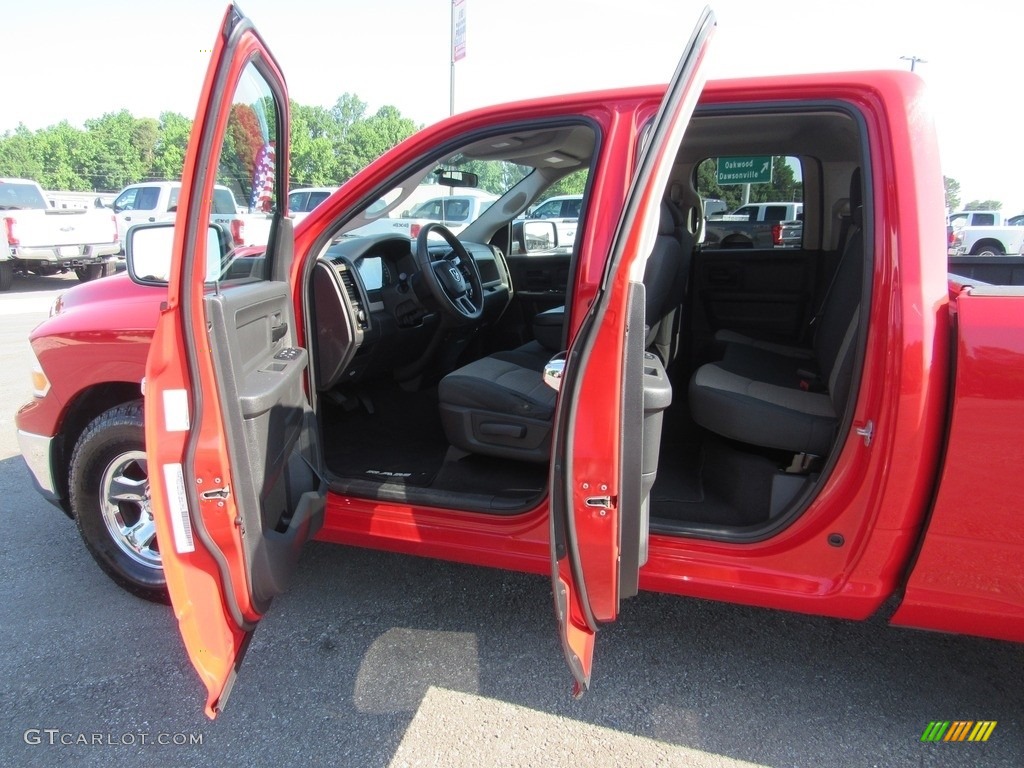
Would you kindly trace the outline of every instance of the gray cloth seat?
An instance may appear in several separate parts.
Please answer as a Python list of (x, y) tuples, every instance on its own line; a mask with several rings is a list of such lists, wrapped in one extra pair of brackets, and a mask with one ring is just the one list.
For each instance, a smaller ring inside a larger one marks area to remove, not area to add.
[[(447, 438), (453, 446), (472, 453), (546, 463), (549, 457), (551, 430), (557, 393), (542, 382), (543, 366), (557, 353), (536, 339), (516, 349), (499, 352), (472, 362), (446, 375), (439, 384), (438, 393), (440, 415)], [(645, 268), (645, 315), (648, 327), (647, 342), (651, 343), (663, 318), (670, 314), (678, 270), (683, 260), (682, 246), (675, 234), (676, 222), (667, 204), (663, 204), (658, 234)], [(559, 322), (556, 311), (543, 321), (549, 332), (541, 335), (549, 344), (556, 334), (550, 334), (550, 326)]]
[(864, 255), (860, 172), (855, 171), (851, 180), (852, 223), (837, 269), (818, 314), (812, 346), (807, 348), (758, 341), (739, 334), (721, 333), (717, 337), (726, 347), (722, 359), (700, 366), (691, 378), (688, 394), (693, 421), (719, 435), (753, 445), (821, 456), (829, 452), (849, 395), (858, 336)]

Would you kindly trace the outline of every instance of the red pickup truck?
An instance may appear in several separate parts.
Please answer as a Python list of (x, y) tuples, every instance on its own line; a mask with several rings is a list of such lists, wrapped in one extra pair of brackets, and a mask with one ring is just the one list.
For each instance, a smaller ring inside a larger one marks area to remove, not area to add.
[[(287, 210), (288, 95), (277, 64), (248, 20), (231, 7), (218, 36), (191, 138), (176, 224), (134, 228), (127, 244), (129, 274), (72, 288), (33, 333), (35, 396), (16, 417), (23, 453), (41, 489), (74, 516), (96, 560), (123, 584), (150, 597), (170, 595), (190, 657), (208, 690), (207, 715), (222, 709), (248, 640), (310, 539), (551, 575), (557, 623), (577, 693), (588, 687), (596, 630), (640, 589), (851, 619), (880, 615), (897, 625), (1024, 641), (1024, 479), (1024, 341), (1021, 291), (962, 283), (947, 276), (942, 176), (922, 81), (909, 72), (842, 73), (705, 82), (700, 73), (715, 21), (705, 10), (669, 85), (571, 95), (477, 110), (421, 131), (369, 165), (293, 228)], [(708, 158), (746, 156), (798, 158), (804, 211), (802, 243), (790, 249), (718, 249), (704, 242), (695, 171)], [(456, 236), (436, 223), (409, 237), (352, 233), (393, 211), (431, 174), (448, 186), (488, 184), (499, 199)], [(211, 189), (222, 177), (261, 188), (275, 211), (268, 243), (256, 253), (236, 253), (210, 222)], [(561, 177), (583, 170), (588, 178), (575, 243), (566, 248), (552, 223), (520, 219)]]

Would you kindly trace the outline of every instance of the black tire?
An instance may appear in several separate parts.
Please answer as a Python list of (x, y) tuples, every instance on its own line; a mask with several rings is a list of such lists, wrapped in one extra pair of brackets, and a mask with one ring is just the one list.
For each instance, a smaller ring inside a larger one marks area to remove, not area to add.
[(971, 255), (985, 257), (1005, 256), (1004, 250), (999, 245), (990, 243), (977, 244), (972, 251)]
[(6, 261), (0, 262), (0, 291), (7, 291), (12, 287), (14, 275), (14, 266), (12, 262), (4, 260)]
[(80, 282), (88, 282), (97, 279), (106, 275), (106, 264), (90, 264), (75, 268), (75, 272)]
[(150, 506), (142, 402), (133, 402), (110, 409), (91, 422), (79, 439), (72, 454), (69, 499), (79, 530), (89, 552), (103, 570), (119, 585), (128, 591), (147, 600), (163, 603), (169, 602)]

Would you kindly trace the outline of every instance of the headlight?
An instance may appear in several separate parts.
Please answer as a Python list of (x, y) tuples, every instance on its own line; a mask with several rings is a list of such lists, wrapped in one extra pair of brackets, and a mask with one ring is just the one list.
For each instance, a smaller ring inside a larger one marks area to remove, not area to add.
[(50, 388), (50, 383), (38, 360), (33, 350), (32, 357), (31, 374), (33, 397), (42, 398), (46, 396)]

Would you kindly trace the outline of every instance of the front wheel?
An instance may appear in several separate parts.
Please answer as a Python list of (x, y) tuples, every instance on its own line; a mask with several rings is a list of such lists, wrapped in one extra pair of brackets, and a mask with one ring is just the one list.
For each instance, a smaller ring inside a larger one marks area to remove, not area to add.
[(70, 475), (70, 504), (80, 532), (89, 552), (104, 571), (124, 589), (147, 600), (166, 603), (168, 597), (151, 505), (144, 432), (142, 403), (134, 402), (110, 409), (91, 422), (77, 442), (72, 455)]
[(7, 291), (12, 287), (14, 275), (14, 266), (12, 262), (7, 260), (0, 262), (0, 291)]

